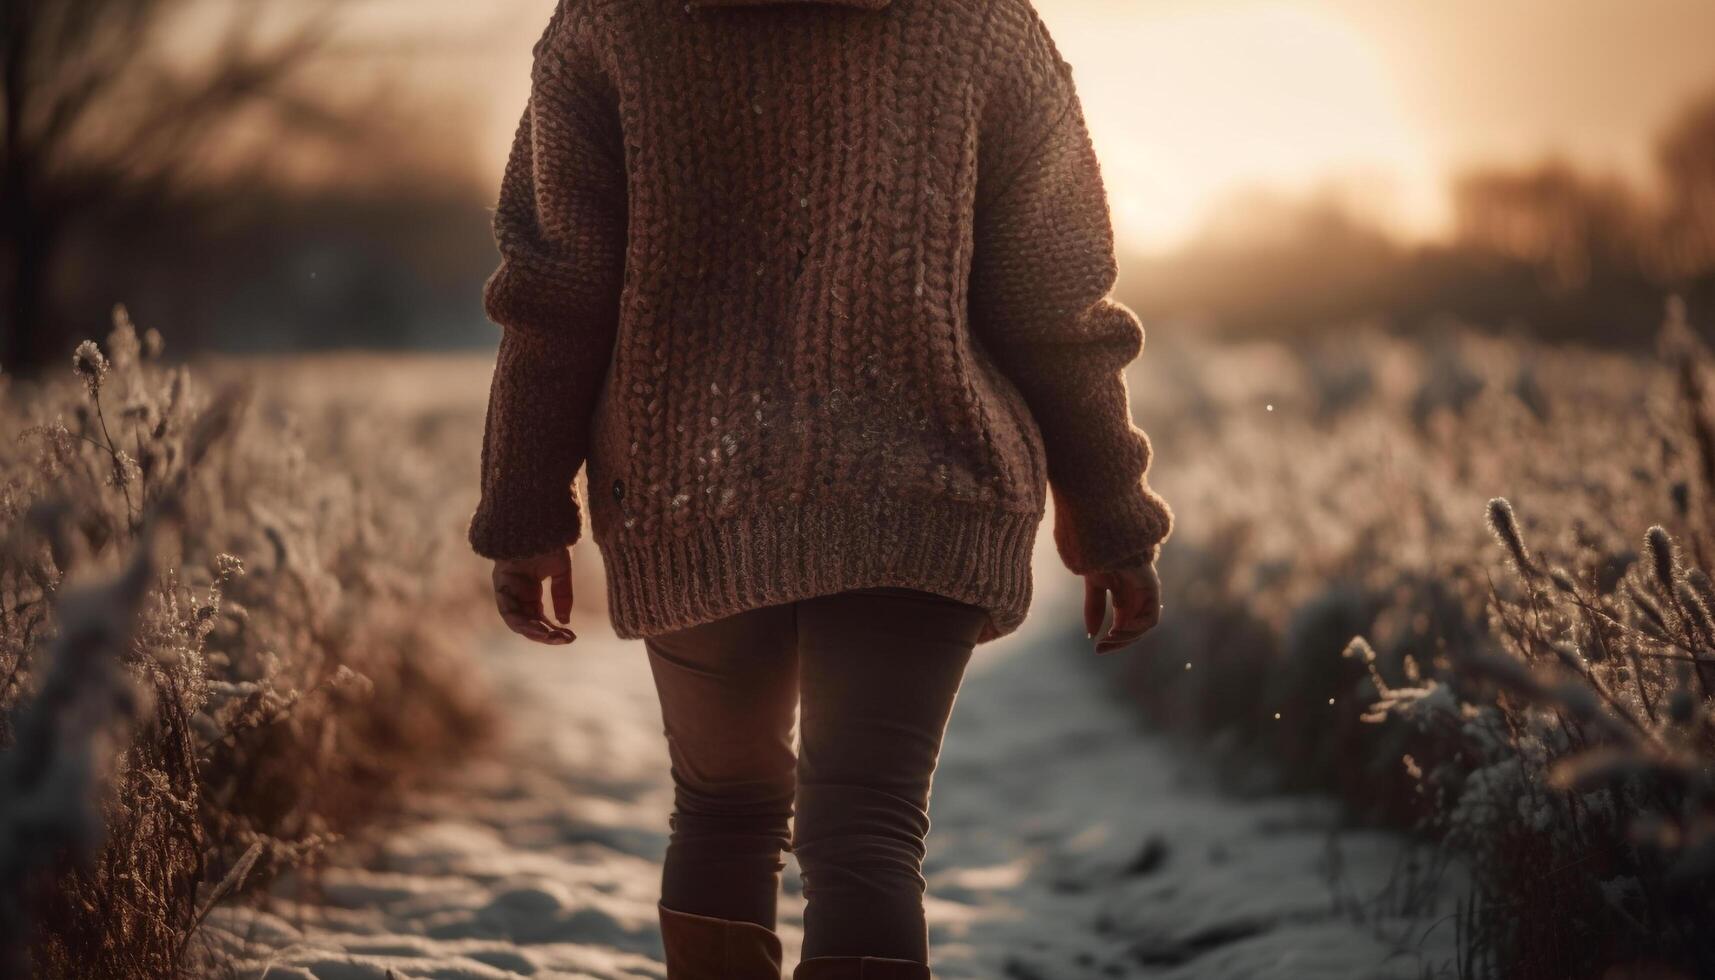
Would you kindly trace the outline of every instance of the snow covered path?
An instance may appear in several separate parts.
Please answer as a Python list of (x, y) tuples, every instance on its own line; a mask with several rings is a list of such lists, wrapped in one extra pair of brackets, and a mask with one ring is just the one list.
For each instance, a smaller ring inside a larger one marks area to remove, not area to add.
[[(1087, 978), (1414, 978), (1448, 955), (1452, 924), (1377, 915), (1401, 850), (1386, 834), (1335, 831), (1336, 810), (1325, 801), (1290, 798), (1236, 800), (1212, 786), (1194, 757), (1168, 740), (1138, 731), (1130, 712), (1106, 695), (1075, 625), (1076, 603), (1063, 593), (1038, 596), (1038, 611), (1020, 634), (980, 648), (955, 710), (933, 795), (929, 911), (938, 977), (1080, 980)], [(217, 911), (218, 934), (251, 955), (246, 975), (281, 980), (368, 978), (663, 977), (654, 903), (671, 794), (658, 709), (642, 647), (582, 628), (578, 644), (553, 650), (497, 638), (488, 659), (510, 723), (503, 751), (454, 775), (449, 789), (415, 799), (403, 827), (389, 835), (368, 867), (337, 867), (326, 873), (327, 905)], [(796, 957), (800, 903), (791, 877), (781, 912), (789, 965)]]

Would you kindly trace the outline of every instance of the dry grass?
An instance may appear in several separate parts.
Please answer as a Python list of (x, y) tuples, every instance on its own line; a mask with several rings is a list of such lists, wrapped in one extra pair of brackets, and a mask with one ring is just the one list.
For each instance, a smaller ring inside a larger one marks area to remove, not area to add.
[[(480, 415), (394, 407), (372, 395), (361, 408), (302, 389), (287, 398), (237, 387), (206, 395), (189, 369), (160, 363), (158, 336), (137, 334), (121, 312), (105, 345), (85, 344), (65, 380), (7, 390), (0, 407), (0, 525), (0, 808), (0, 946), (12, 957), (0, 973), (46, 977), (175, 977), (199, 967), (198, 923), (213, 901), (315, 860), (328, 844), (384, 811), (399, 789), (480, 741), (487, 728), (486, 710), (462, 660), (461, 630), (481, 596), (459, 533), (468, 501), (457, 493)], [(207, 373), (236, 379), (250, 372), (229, 367)]]
[[(1481, 337), (1451, 327), (1427, 345), (1367, 333), (1308, 348), (1268, 344), (1150, 349), (1132, 385), (1139, 416), (1159, 444), (1158, 481), (1181, 519), (1165, 558), (1169, 617), (1143, 652), (1113, 661), (1118, 681), (1162, 723), (1199, 734), (1275, 786), (1336, 791), (1365, 819), (1404, 826), (1473, 861), (1473, 889), (1458, 918), (1462, 976), (1534, 978), (1715, 975), (1715, 811), (1710, 691), (1715, 681), (1715, 430), (1707, 393), (1709, 358), (1678, 324), (1655, 356), (1598, 354)], [(423, 766), (469, 749), (485, 727), (456, 650), (483, 597), (463, 540), (484, 386), (371, 360), (199, 366), (196, 378), (264, 380), (248, 394), (208, 395), (123, 323), (62, 382), (10, 391), (1, 402), (0, 489), (0, 948), (27, 951), (39, 976), (173, 977), (200, 965), (195, 929), (209, 902), (315, 860), (329, 842), (374, 817)]]
[(1452, 329), (1424, 347), (1375, 335), (1316, 349), (1270, 347), (1162, 351), (1134, 382), (1140, 418), (1158, 439), (1161, 487), (1183, 518), (1167, 555), (1168, 619), (1145, 651), (1120, 663), (1119, 681), (1160, 722), (1210, 737), (1247, 771), (1266, 770), (1272, 785), (1337, 791), (1368, 819), (1414, 827), (1473, 865), (1473, 890), (1462, 912), (1459, 975), (1502, 978), (1715, 974), (1715, 744), (1708, 718), (1715, 675), (1715, 601), (1706, 571), (1715, 559), (1715, 443), (1703, 393), (1710, 364), (1682, 323), (1671, 324), (1656, 358), (1587, 353), (1479, 337)]

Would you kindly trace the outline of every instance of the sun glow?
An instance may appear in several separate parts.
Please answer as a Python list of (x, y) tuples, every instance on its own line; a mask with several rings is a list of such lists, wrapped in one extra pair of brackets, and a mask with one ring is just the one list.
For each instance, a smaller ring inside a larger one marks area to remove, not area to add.
[(1208, 5), (1042, 0), (1039, 5), (1074, 71), (1113, 204), (1116, 231), (1124, 244), (1137, 249), (1168, 249), (1191, 236), (1239, 191), (1260, 188), (1294, 195), (1335, 188), (1409, 233), (1432, 232), (1443, 218), (1439, 172), (1398, 99), (1380, 52), (1336, 14), (1278, 2)]
[[(1705, 39), (1715, 30), (1715, 6), (1704, 0), (1657, 0), (1649, 4), (1570, 4), (1556, 0), (1032, 0), (1073, 68), (1102, 161), (1122, 249), (1171, 250), (1209, 227), (1242, 230), (1257, 190), (1290, 197), (1326, 192), (1398, 232), (1420, 237), (1446, 229), (1448, 176), (1472, 166), (1531, 163), (1556, 154), (1597, 169), (1648, 176), (1654, 135), (1691, 95), (1714, 84)], [(478, 14), (455, 0), (387, 1), (459, 38), (505, 37), (504, 43), (466, 43), (453, 70), (441, 56), (423, 69), (435, 85), (452, 77), (487, 101), (487, 130), (478, 141), (496, 182), (524, 99), (528, 73), (521, 66), (554, 0), (495, 0)], [(487, 57), (480, 86), (468, 85), (476, 56)]]

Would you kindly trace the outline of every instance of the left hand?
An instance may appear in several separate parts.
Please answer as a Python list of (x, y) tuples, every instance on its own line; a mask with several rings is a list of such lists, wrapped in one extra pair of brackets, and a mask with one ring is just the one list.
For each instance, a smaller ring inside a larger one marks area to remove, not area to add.
[(564, 645), (574, 641), (577, 637), (568, 627), (554, 625), (547, 620), (542, 600), (542, 581), (550, 578), (555, 618), (562, 624), (568, 624), (573, 600), (570, 553), (569, 548), (560, 548), (544, 554), (522, 559), (501, 560), (494, 563), (492, 580), (498, 609), (507, 626), (518, 634), (536, 642), (551, 645)]

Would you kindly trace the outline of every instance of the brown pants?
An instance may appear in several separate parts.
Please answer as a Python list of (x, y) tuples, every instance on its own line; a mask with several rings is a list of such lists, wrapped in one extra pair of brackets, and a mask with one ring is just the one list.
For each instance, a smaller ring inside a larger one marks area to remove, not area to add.
[[(662, 885), (662, 904), (678, 911), (774, 926), (783, 850), (792, 850), (800, 865), (806, 902), (803, 956), (874, 956), (927, 962), (922, 872), (932, 776), (955, 697), (986, 614), (976, 606), (908, 588), (870, 588), (764, 607), (646, 640), (662, 709), (676, 792)], [(799, 751), (791, 741), (795, 707), (799, 716)]]

